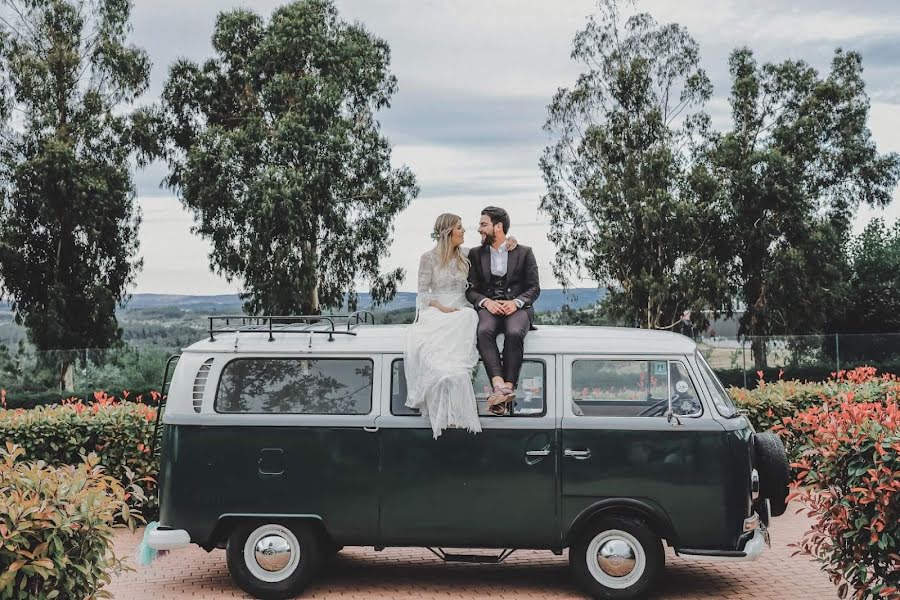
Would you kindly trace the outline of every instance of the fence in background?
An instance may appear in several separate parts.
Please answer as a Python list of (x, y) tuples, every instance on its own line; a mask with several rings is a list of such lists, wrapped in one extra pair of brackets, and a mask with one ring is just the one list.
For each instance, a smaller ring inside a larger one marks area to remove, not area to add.
[(766, 380), (780, 378), (820, 380), (827, 378), (831, 373), (864, 365), (876, 367), (879, 371), (900, 374), (900, 333), (878, 334), (843, 334), (733, 338), (717, 337), (696, 339), (701, 351), (724, 383), (746, 387), (754, 387), (760, 371)]

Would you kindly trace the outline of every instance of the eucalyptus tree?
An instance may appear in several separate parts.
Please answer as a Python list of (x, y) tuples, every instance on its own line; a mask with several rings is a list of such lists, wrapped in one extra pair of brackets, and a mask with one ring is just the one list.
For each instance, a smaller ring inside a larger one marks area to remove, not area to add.
[(856, 52), (835, 51), (829, 72), (825, 76), (803, 61), (793, 60), (759, 65), (748, 48), (735, 50), (730, 57), (732, 130), (714, 137), (705, 175), (720, 185), (730, 242), (735, 256), (733, 276), (746, 309), (740, 319), (739, 335), (750, 337), (756, 367), (766, 367), (766, 342), (761, 336), (820, 332), (841, 310), (846, 300), (847, 274), (843, 256), (855, 212), (860, 204), (882, 207), (890, 202), (900, 174), (900, 158), (895, 154), (879, 154), (868, 127), (869, 103), (862, 74), (862, 57)]
[[(18, 321), (26, 326), (30, 341), (40, 350), (107, 347), (120, 341), (121, 331), (115, 316), (115, 307), (124, 300), (142, 261), (137, 258), (139, 213), (134, 205), (133, 158), (144, 159), (143, 150), (153, 146), (151, 129), (145, 119), (133, 118), (131, 107), (148, 86), (150, 62), (145, 51), (127, 44), (131, 3), (125, 0), (4, 0), (0, 6), (0, 172), (3, 183), (0, 210), (0, 275), (4, 295), (10, 299)], [(66, 374), (72, 355), (61, 352), (60, 375)]]
[(393, 219), (419, 192), (410, 169), (391, 166), (391, 148), (376, 119), (377, 110), (388, 108), (398, 82), (389, 70), (390, 47), (359, 24), (344, 23), (330, 0), (302, 0), (277, 8), (268, 20), (250, 10), (232, 10), (218, 15), (212, 39), (214, 56), (201, 63), (181, 59), (172, 66), (164, 89), (161, 109), (170, 173), (166, 181), (195, 216), (195, 231), (212, 243), (211, 265), (229, 280), (239, 279), (245, 288), (242, 297), (247, 312), (278, 314), (313, 313), (342, 305), (347, 294), (352, 308), (356, 303), (356, 280), (369, 280), (375, 301), (392, 299), (404, 271), (380, 272), (393, 234)]
[(676, 24), (661, 25), (645, 12), (623, 19), (617, 0), (600, 0), (599, 11), (575, 37), (572, 57), (584, 67), (573, 87), (559, 89), (551, 103), (545, 129), (553, 138), (539, 162), (547, 189), (539, 208), (551, 218), (550, 238), (557, 247), (553, 273), (564, 286), (585, 276), (610, 289), (605, 308), (629, 324), (646, 328), (673, 327), (687, 310), (728, 309), (730, 296), (726, 253), (722, 245), (718, 187), (701, 172), (693, 173), (693, 158), (701, 152), (710, 121), (702, 109), (713, 88), (699, 64), (699, 46), (683, 27)]

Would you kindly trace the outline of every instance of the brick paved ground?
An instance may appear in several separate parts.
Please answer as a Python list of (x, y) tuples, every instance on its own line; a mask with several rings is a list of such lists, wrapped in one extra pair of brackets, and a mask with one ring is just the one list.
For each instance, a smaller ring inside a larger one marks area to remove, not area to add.
[[(583, 598), (568, 569), (566, 556), (554, 556), (551, 552), (517, 551), (507, 562), (497, 565), (444, 564), (424, 549), (390, 549), (375, 553), (372, 548), (346, 548), (304, 594), (306, 598)], [(803, 557), (791, 557), (792, 549), (785, 545), (800, 538), (808, 523), (804, 515), (795, 515), (792, 507), (785, 515), (776, 519), (772, 530), (774, 546), (753, 563), (729, 563), (680, 559), (668, 549), (666, 568), (658, 589), (658, 597), (667, 600), (721, 599), (826, 600), (837, 598), (835, 590), (816, 564)], [(210, 553), (194, 547), (165, 556), (151, 565), (116, 577), (110, 589), (117, 600), (152, 600), (248, 598), (230, 581), (222, 549)], [(141, 535), (124, 531), (116, 536), (116, 550), (122, 556), (131, 557)]]

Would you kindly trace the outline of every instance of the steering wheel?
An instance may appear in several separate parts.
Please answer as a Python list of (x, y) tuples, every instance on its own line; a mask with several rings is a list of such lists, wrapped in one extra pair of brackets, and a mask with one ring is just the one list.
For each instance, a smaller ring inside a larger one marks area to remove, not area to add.
[[(699, 411), (700, 407), (699, 400), (692, 396), (683, 396), (676, 391), (672, 396), (671, 401), (672, 408), (674, 416), (681, 416), (693, 414)], [(650, 417), (663, 416), (668, 411), (669, 401), (664, 399), (656, 402), (639, 413), (637, 416), (645, 416)], [(677, 405), (681, 400), (681, 406)]]
[(676, 407), (676, 401), (673, 397), (673, 413), (677, 416), (693, 415), (701, 412), (701, 405), (699, 399), (689, 395), (687, 395), (682, 398), (676, 400), (681, 400)]
[[(646, 417), (662, 416), (668, 408), (669, 401), (665, 399), (656, 402), (639, 413), (637, 416), (641, 417), (648, 416)], [(678, 396), (677, 392), (673, 397), (673, 402)]]

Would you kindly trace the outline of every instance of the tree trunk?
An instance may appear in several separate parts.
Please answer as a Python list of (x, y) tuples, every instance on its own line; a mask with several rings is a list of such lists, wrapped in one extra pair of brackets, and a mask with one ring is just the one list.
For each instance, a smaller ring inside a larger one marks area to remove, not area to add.
[(319, 303), (319, 297), (318, 293), (319, 287), (318, 278), (316, 278), (316, 282), (314, 286), (310, 289), (310, 295), (309, 299), (310, 311), (311, 314), (320, 314), (321, 311)]
[(754, 366), (756, 370), (761, 370), (767, 368), (767, 348), (766, 339), (762, 337), (751, 337), (751, 350)]
[(766, 305), (766, 289), (764, 284), (757, 279), (748, 279), (744, 286), (744, 297), (746, 304), (746, 313), (742, 320), (744, 325), (740, 334), (751, 338), (751, 351), (754, 367), (758, 370), (767, 368), (767, 349), (765, 336), (769, 333), (767, 320), (765, 315)]
[(306, 272), (309, 273), (309, 277), (312, 282), (312, 286), (308, 289), (308, 313), (315, 315), (320, 314), (321, 310), (319, 296), (319, 283), (320, 279), (318, 271), (318, 240), (314, 238), (304, 244), (305, 250), (303, 257), (303, 261)]
[(70, 362), (63, 362), (61, 373), (61, 380), (60, 384), (63, 391), (71, 392), (75, 392), (74, 375), (74, 363)]

